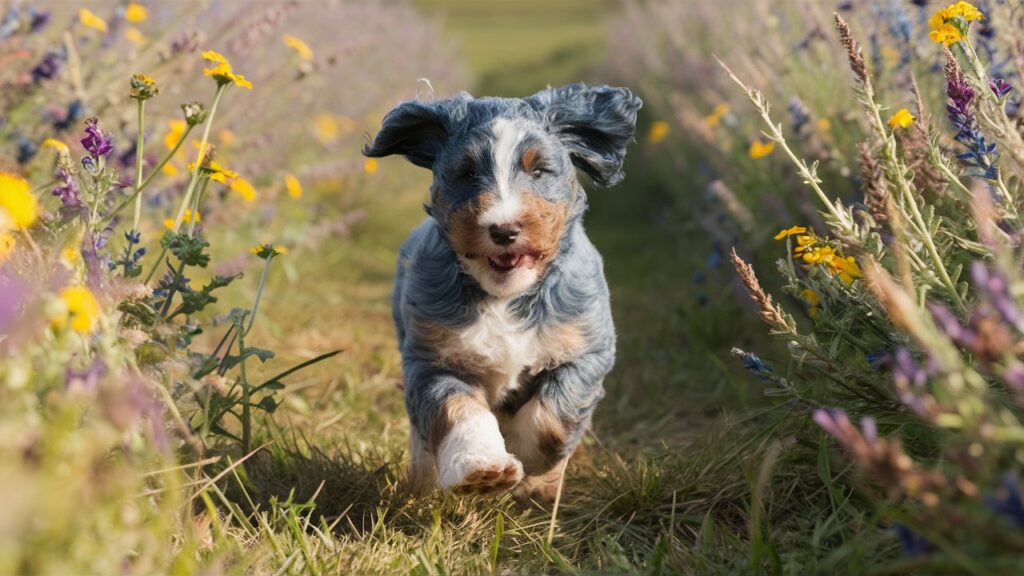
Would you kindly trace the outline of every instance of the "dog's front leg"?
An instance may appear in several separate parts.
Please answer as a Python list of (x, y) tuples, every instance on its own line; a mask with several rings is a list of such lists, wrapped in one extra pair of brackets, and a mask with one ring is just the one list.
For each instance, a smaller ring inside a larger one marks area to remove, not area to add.
[(437, 483), (442, 489), (461, 494), (495, 494), (509, 490), (523, 478), (522, 464), (507, 451), (495, 417), (485, 404), (479, 391), (450, 374), (431, 370), (419, 372), (407, 368), (405, 373), (415, 375), (412, 379), (407, 378), (406, 400), (407, 408), (413, 427), (413, 481), (420, 491), (424, 491), (423, 476), (436, 467)]
[(579, 359), (539, 374), (535, 382), (536, 394), (508, 419), (502, 422), (508, 449), (522, 461), (526, 477), (516, 489), (517, 497), (553, 500), (567, 462), (589, 427), (594, 409), (603, 395), (602, 380), (613, 364), (614, 352), (609, 349), (586, 355)]

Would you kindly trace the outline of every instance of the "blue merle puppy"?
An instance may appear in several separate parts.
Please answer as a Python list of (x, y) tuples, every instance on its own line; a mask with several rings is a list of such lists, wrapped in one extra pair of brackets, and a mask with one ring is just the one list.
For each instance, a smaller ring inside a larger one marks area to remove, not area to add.
[(524, 99), (472, 97), (465, 93), (446, 100), (402, 103), (385, 117), (381, 130), (363, 152), (372, 158), (398, 154), (434, 173), (427, 220), (414, 230), (401, 248), (393, 298), (393, 314), (402, 356), (407, 410), (411, 421), (411, 483), (423, 494), (437, 486), (461, 494), (497, 494), (513, 488), (523, 498), (553, 499), (567, 462), (591, 422), (592, 413), (603, 394), (602, 381), (614, 364), (615, 337), (601, 257), (584, 232), (581, 220), (588, 201), (575, 173), (578, 167), (600, 186), (611, 186), (623, 179), (621, 168), (641, 101), (626, 89), (576, 84), (543, 91)]

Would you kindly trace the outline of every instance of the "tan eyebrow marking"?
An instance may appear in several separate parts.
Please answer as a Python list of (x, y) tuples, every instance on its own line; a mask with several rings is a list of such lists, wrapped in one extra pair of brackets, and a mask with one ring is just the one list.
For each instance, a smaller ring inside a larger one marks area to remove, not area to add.
[(537, 167), (541, 159), (541, 153), (539, 149), (535, 147), (529, 147), (523, 154), (520, 160), (521, 165), (524, 171), (528, 173), (533, 172)]

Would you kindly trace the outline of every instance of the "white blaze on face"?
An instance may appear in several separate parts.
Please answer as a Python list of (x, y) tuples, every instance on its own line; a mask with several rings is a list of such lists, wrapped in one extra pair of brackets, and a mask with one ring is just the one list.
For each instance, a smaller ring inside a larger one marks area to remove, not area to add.
[(503, 118), (497, 118), (492, 125), (492, 131), (494, 142), (492, 159), (496, 184), (496, 200), (480, 217), (480, 226), (513, 223), (519, 219), (521, 209), (520, 194), (513, 186), (514, 172), (520, 161), (517, 152), (520, 143), (528, 133), (523, 123)]

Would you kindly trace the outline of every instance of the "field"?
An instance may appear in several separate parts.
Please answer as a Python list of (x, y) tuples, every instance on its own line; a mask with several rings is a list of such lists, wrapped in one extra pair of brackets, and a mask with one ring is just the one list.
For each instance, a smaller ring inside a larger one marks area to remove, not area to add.
[[(871, 3), (872, 7), (734, 0), (699, 7), (683, 2), (417, 0), (411, 4), (264, 2), (249, 13), (230, 3), (44, 3), (0, 5), (0, 420), (0, 507), (0, 573), (475, 574), (595, 573), (786, 574), (1012, 573), (1021, 569), (1024, 364), (1019, 203), (1024, 154), (1017, 84), (1024, 73), (1019, 4)], [(618, 338), (616, 362), (590, 430), (569, 467), (558, 508), (501, 497), (414, 496), (406, 480), (409, 432), (390, 298), (398, 247), (424, 215), (431, 174), (400, 159), (365, 160), (359, 150), (398, 101), (454, 94), (521, 96), (574, 81), (628, 86), (645, 100), (619, 186), (589, 189), (585, 228), (604, 259)]]

